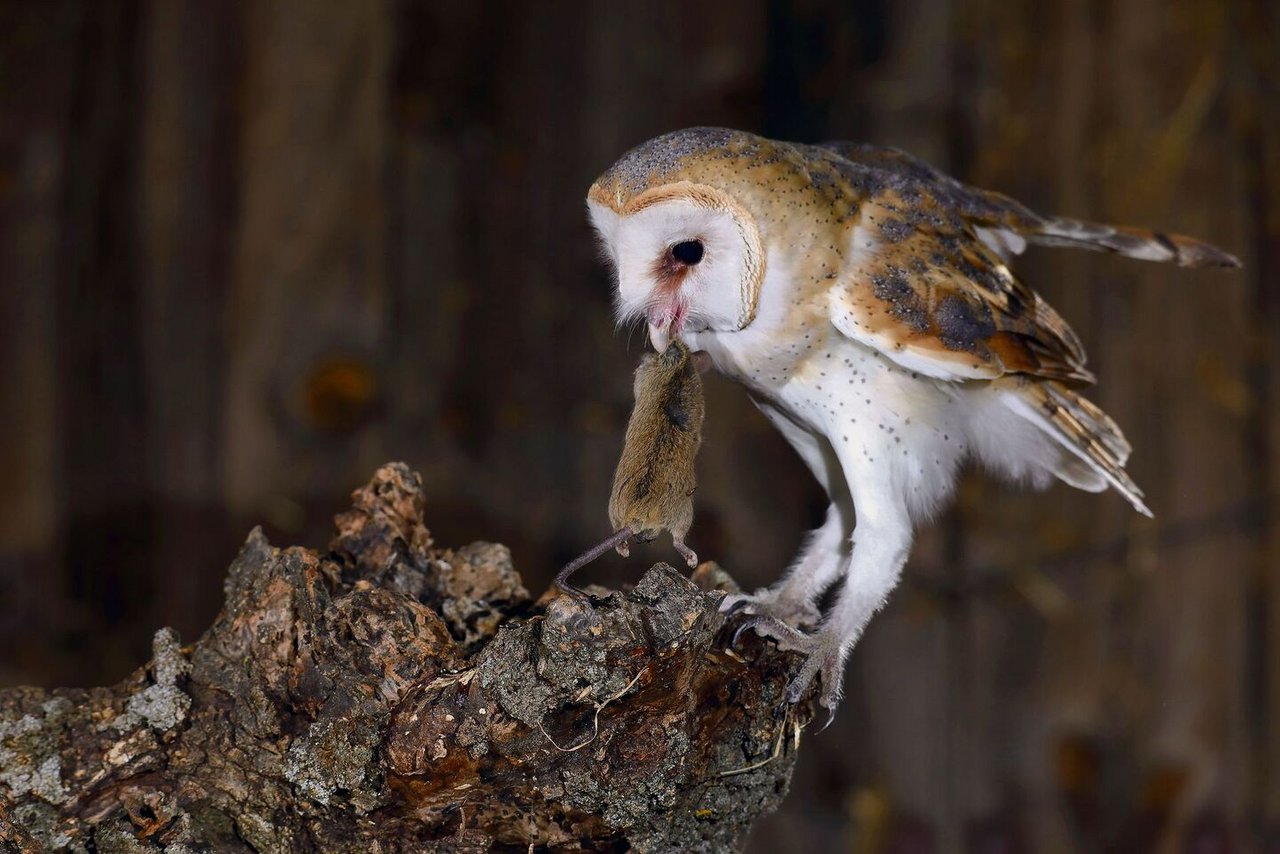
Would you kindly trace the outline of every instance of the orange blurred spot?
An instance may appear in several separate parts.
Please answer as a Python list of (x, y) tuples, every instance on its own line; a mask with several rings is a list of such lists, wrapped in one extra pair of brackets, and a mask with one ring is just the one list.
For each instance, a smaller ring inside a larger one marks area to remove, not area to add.
[(314, 367), (303, 382), (302, 407), (307, 423), (316, 429), (329, 433), (344, 434), (352, 432), (371, 420), (380, 395), (379, 377), (373, 368), (364, 361), (354, 358), (345, 357), (326, 360)]

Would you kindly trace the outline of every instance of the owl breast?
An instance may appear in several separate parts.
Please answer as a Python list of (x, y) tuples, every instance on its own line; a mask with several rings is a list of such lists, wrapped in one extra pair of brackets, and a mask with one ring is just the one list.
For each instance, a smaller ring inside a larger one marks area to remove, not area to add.
[[(837, 335), (802, 335), (786, 345), (767, 349), (744, 332), (735, 334), (698, 333), (689, 344), (708, 351), (719, 371), (746, 386), (752, 397), (793, 446), (823, 484), (829, 487), (832, 477), (864, 477), (888, 480), (905, 499), (913, 516), (926, 517), (948, 496), (957, 468), (969, 452), (968, 432), (973, 412), (982, 407), (983, 386), (968, 388), (929, 379), (902, 367), (867, 346)], [(826, 462), (838, 458), (840, 472), (832, 472)]]

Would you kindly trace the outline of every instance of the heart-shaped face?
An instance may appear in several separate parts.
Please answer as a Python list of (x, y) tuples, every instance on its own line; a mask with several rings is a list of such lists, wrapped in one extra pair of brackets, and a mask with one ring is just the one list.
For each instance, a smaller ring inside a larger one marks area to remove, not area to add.
[(597, 199), (589, 199), (590, 216), (616, 274), (618, 313), (621, 323), (642, 318), (648, 323), (652, 344), (660, 352), (683, 331), (735, 331), (744, 328), (754, 317), (762, 273), (762, 254), (758, 229), (753, 217), (724, 191), (685, 180), (652, 188), (632, 198), (620, 211)]

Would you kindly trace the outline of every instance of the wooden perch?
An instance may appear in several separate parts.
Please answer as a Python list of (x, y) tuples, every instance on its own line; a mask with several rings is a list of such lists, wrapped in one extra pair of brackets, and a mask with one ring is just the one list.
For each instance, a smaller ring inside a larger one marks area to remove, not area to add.
[(153, 661), (114, 688), (0, 691), (0, 846), (7, 851), (193, 852), (586, 850), (715, 851), (739, 847), (754, 820), (776, 807), (786, 791), (807, 706), (788, 708), (782, 699), (792, 658), (749, 638), (742, 658), (728, 650), (714, 590), (733, 584), (718, 568), (704, 564), (689, 581), (663, 563), (653, 566), (628, 593), (611, 593), (590, 606), (563, 595), (532, 602), (504, 546), (480, 542), (457, 550), (436, 549), (422, 519), (421, 480), (402, 463), (383, 466), (340, 517), (330, 552), (274, 547), (255, 529), (228, 571), (225, 606), (213, 625), (194, 645), (184, 648), (171, 628), (155, 633)]

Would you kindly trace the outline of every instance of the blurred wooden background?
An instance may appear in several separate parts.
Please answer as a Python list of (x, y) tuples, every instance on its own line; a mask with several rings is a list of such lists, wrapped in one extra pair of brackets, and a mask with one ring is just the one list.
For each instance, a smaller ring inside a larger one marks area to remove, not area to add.
[[(145, 660), (152, 631), (165, 623), (194, 638), (219, 608), (222, 573), (250, 525), (264, 522), (276, 543), (326, 541), (330, 516), (382, 460), (402, 458), (424, 473), (439, 541), (503, 540), (532, 587), (543, 587), (559, 563), (604, 534), (608, 483), (630, 404), (630, 376), (643, 336), (613, 331), (608, 283), (584, 220), (583, 195), (592, 178), (630, 145), (676, 126), (718, 123), (800, 140), (847, 138), (894, 144), (1047, 212), (1186, 231), (1240, 254), (1243, 273), (1189, 272), (1098, 256), (1035, 249), (1019, 269), (1081, 333), (1102, 382), (1095, 394), (1137, 447), (1130, 469), (1158, 516), (1148, 523), (1114, 496), (1018, 492), (971, 475), (952, 512), (921, 536), (903, 587), (852, 658), (848, 698), (834, 727), (807, 742), (788, 805), (757, 832), (754, 850), (941, 851), (1280, 851), (1280, 522), (1280, 12), (1271, 0), (976, 0), (746, 0), (732, 5), (369, 1), (0, 2), (0, 610), (0, 684), (105, 684)], [(804, 468), (732, 385), (712, 381), (693, 546), (753, 587), (776, 576), (824, 504)], [(654, 547), (594, 572), (622, 579), (667, 552)]]

